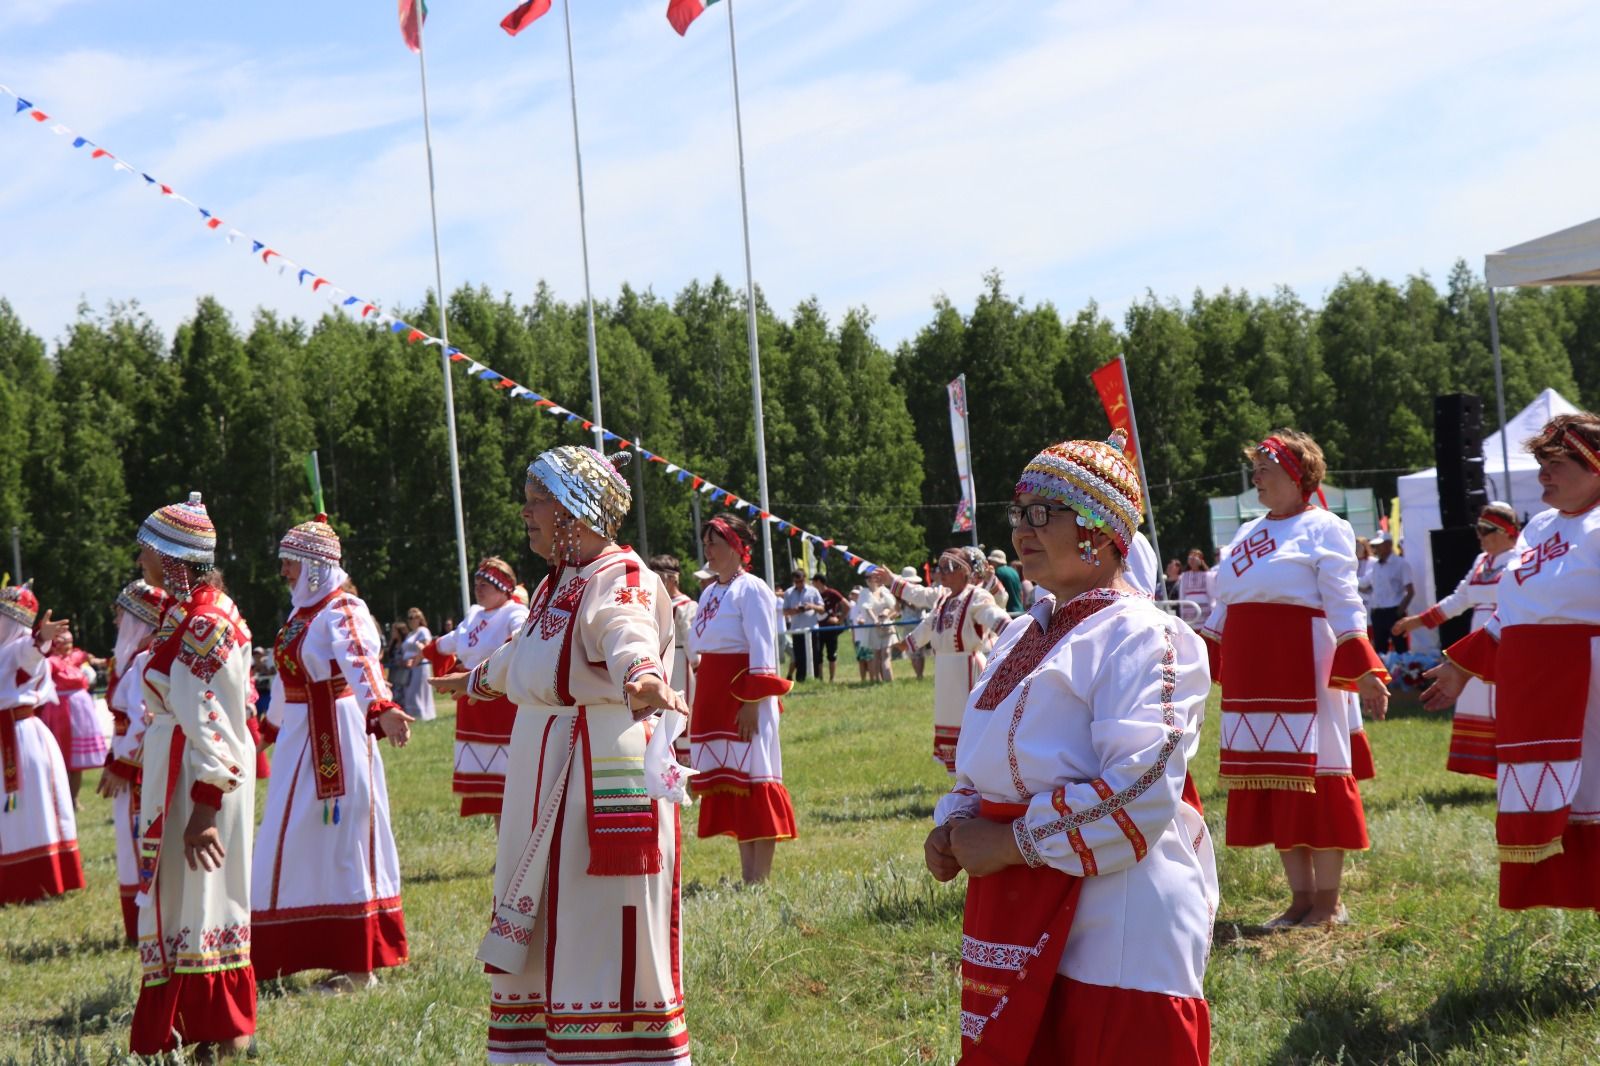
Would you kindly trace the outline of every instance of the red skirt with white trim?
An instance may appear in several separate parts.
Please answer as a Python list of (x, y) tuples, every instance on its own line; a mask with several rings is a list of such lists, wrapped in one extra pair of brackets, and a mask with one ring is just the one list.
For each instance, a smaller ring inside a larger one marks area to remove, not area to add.
[(1210, 1060), (1210, 1023), (1208, 1003), (1202, 998), (1180, 997), (1145, 991), (1089, 984), (1056, 975), (1038, 1036), (1026, 1062), (1028, 1066), (1123, 1066), (1127, 1063), (1159, 1063), (1165, 1066), (1205, 1066)]
[(257, 994), (254, 968), (248, 964), (234, 969), (202, 973), (179, 973), (160, 983), (147, 983), (141, 988), (133, 1016), (130, 1034), (130, 1049), (135, 1055), (148, 1056), (176, 1050), (179, 1046), (200, 1043), (222, 1043), (255, 1033)]
[(1365, 729), (1350, 733), (1352, 773), (1356, 781), (1373, 780), (1376, 776), (1375, 765), (1372, 748)]
[(408, 960), (408, 944), (401, 902), (398, 897), (356, 903), (252, 912), (252, 961), (260, 979), (271, 979), (306, 970), (327, 970), (359, 973), (397, 966)]
[(1519, 910), (1540, 907), (1600, 911), (1600, 823), (1573, 823), (1569, 821), (1562, 835), (1562, 853), (1536, 863), (1500, 863), (1499, 906), (1504, 909)]
[(732, 836), (742, 843), (763, 840), (794, 840), (797, 835), (794, 809), (787, 789), (780, 783), (752, 783), (747, 794), (723, 790), (702, 795), (697, 799), (700, 809), (697, 833), (698, 837)]
[(13, 853), (0, 857), (0, 906), (43, 899), (85, 888), (86, 880), (76, 839), (41, 846), (24, 852)]
[(1225, 844), (1231, 847), (1273, 846), (1280, 851), (1302, 846), (1322, 850), (1363, 851), (1370, 847), (1362, 803), (1355, 779), (1346, 775), (1317, 775), (1314, 793), (1272, 789), (1230, 789), (1227, 802)]

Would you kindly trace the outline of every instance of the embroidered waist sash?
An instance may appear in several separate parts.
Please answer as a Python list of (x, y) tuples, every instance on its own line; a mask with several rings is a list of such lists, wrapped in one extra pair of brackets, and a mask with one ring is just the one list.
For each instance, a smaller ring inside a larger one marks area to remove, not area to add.
[(0, 783), (8, 796), (20, 794), (23, 782), (15, 730), (15, 722), (35, 717), (36, 709), (30, 705), (0, 709)]
[[(1021, 1066), (1029, 1060), (1076, 910), (1083, 879), (1046, 867), (1016, 865), (986, 876), (969, 878), (963, 921), (961, 1019), (963, 1065)], [(1027, 811), (1026, 805), (981, 801), (980, 815), (986, 819), (1008, 823)]]
[(1220, 784), (1226, 788), (1314, 791), (1317, 750), (1315, 724), (1321, 679), (1316, 674), (1313, 621), (1326, 616), (1322, 610), (1299, 605), (1271, 603), (1235, 603), (1228, 606), (1222, 639), (1221, 660), (1222, 710), (1223, 714)]
[(1500, 765), (1496, 832), (1501, 862), (1534, 863), (1560, 854), (1573, 796), (1580, 784), (1582, 742), (1589, 695), (1592, 639), (1600, 636), (1600, 626), (1577, 624), (1510, 625), (1502, 630), (1493, 670), (1496, 687), (1496, 753)]
[(332, 685), (332, 698), (336, 700), (353, 694), (353, 691), (345, 678), (341, 675), (337, 675), (328, 682), (302, 682), (286, 679), (282, 683), (285, 703), (298, 703), (305, 704), (310, 702), (310, 688), (314, 685)]
[(335, 674), (335, 678), (327, 681), (309, 681), (305, 685), (308, 706), (309, 726), (316, 797), (325, 801), (342, 797), (346, 790), (346, 785), (340, 737), (337, 725), (337, 701), (340, 695), (350, 695), (350, 688), (343, 678)]

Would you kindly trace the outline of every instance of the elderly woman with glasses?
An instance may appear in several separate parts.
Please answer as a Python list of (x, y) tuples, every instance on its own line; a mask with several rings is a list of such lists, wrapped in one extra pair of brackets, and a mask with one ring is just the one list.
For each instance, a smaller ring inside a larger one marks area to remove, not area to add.
[(1109, 442), (1069, 441), (1047, 448), (1026, 467), (1009, 514), (1014, 548), (1044, 595), (1003, 634), (964, 712), (953, 790), (939, 802), (925, 849), (926, 864), (939, 881), (969, 874), (963, 926), (961, 1016), (964, 1062), (1085, 1064), (1116, 1061), (1193, 1065), (1209, 1061), (1209, 1011), (1202, 988), (1218, 894), (1212, 843), (1186, 770), (1196, 754), (1210, 681), (1204, 644), (1187, 625), (1163, 611), (1129, 580), (1126, 565), (1140, 513), (1140, 482), (1123, 453), (1120, 431)]
[(963, 713), (973, 684), (984, 669), (987, 651), (995, 633), (1007, 626), (1012, 618), (975, 579), (987, 565), (983, 555), (975, 546), (951, 547), (940, 556), (937, 569), (938, 588), (926, 588), (895, 577), (889, 584), (894, 597), (929, 612), (904, 641), (908, 654), (926, 645), (936, 655), (933, 736), (933, 757), (953, 775)]
[(1348, 922), (1340, 891), (1344, 852), (1370, 846), (1352, 756), (1353, 716), (1345, 694), (1356, 691), (1363, 709), (1381, 720), (1387, 711), (1387, 674), (1367, 635), (1367, 616), (1358, 592), (1354, 534), (1348, 522), (1310, 503), (1326, 471), (1322, 450), (1309, 435), (1284, 428), (1245, 450), (1266, 515), (1243, 524), (1227, 550), (1216, 584), (1217, 603), (1201, 631), (1212, 653), (1212, 673), (1222, 687), (1221, 783), (1229, 790), (1225, 842), (1233, 847), (1273, 846), (1279, 851), (1292, 897), (1288, 907), (1265, 925), (1270, 929)]
[[(1482, 550), (1452, 594), (1420, 613), (1399, 619), (1392, 631), (1401, 636), (1421, 627), (1436, 629), (1449, 619), (1471, 610), (1471, 631), (1480, 630), (1494, 614), (1500, 578), (1514, 561), (1519, 522), (1515, 511), (1507, 503), (1494, 502), (1483, 508), (1474, 527)], [(1474, 678), (1469, 680), (1456, 702), (1447, 765), (1452, 772), (1495, 779), (1497, 763), (1495, 752), (1495, 705), (1493, 688)]]

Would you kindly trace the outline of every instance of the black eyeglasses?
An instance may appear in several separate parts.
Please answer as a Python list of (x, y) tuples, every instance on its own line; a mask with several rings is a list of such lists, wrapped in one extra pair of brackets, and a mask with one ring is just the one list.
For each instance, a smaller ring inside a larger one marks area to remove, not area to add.
[(1009, 504), (1006, 510), (1008, 524), (1012, 528), (1020, 528), (1026, 520), (1027, 525), (1036, 528), (1045, 526), (1049, 522), (1051, 513), (1062, 513), (1072, 511), (1069, 507), (1037, 503), (1027, 505)]

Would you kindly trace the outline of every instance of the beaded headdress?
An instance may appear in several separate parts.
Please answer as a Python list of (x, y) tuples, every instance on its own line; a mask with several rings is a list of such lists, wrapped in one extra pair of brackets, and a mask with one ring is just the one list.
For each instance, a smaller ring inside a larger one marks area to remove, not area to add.
[(11, 618), (31, 630), (36, 620), (39, 609), (39, 604), (29, 582), (21, 585), (9, 585), (0, 590), (0, 615)]
[(1059, 502), (1077, 512), (1080, 524), (1104, 529), (1114, 539), (1125, 558), (1142, 515), (1142, 494), (1137, 473), (1124, 454), (1127, 439), (1122, 430), (1115, 430), (1105, 442), (1081, 440), (1065, 441), (1046, 448), (1028, 463), (1014, 490), (1017, 494), (1030, 493)]
[(123, 588), (116, 599), (115, 606), (121, 609), (127, 614), (152, 627), (156, 627), (160, 624), (161, 615), (168, 602), (168, 595), (162, 590), (150, 585), (142, 579), (136, 579)]
[(186, 503), (168, 505), (153, 512), (146, 518), (137, 535), (137, 541), (162, 555), (202, 569), (210, 569), (214, 564), (216, 533), (199, 492), (191, 492)]
[(319, 513), (311, 520), (293, 527), (280, 541), (279, 559), (292, 559), (312, 563), (340, 563), (342, 556), (342, 549), (338, 536), (329, 523), (326, 513)]
[(617, 468), (632, 460), (632, 452), (621, 452), (608, 457), (596, 450), (585, 446), (562, 446), (542, 452), (527, 468), (527, 483), (541, 485), (582, 524), (607, 539), (613, 539), (631, 505), (631, 490)]

